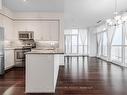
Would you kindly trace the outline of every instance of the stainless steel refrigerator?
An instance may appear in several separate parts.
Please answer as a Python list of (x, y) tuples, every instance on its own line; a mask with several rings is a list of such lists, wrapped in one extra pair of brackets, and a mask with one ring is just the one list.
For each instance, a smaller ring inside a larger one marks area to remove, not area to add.
[(3, 75), (4, 73), (4, 28), (0, 27), (0, 75)]

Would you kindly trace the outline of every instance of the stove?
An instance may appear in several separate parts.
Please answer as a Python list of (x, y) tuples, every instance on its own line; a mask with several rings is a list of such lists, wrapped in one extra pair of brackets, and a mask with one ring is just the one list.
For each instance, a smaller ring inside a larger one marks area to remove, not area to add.
[(15, 49), (15, 53), (14, 51), (15, 55), (15, 67), (25, 67), (25, 54), (26, 52), (30, 52), (32, 48), (35, 48), (36, 46), (35, 42), (33, 41), (35, 40), (23, 40), (23, 45), (25, 45), (21, 48), (19, 48)]

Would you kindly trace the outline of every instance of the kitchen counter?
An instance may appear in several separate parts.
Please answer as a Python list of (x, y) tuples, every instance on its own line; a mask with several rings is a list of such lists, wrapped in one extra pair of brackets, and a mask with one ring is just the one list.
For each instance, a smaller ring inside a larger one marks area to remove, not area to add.
[(34, 49), (30, 52), (25, 53), (28, 54), (64, 54), (64, 52), (60, 50), (46, 50), (38, 49)]
[(4, 50), (11, 50), (18, 49), (22, 49), (23, 47), (24, 46), (20, 47), (5, 47)]
[(28, 93), (55, 93), (55, 91), (57, 80), (59, 70), (59, 66), (61, 63), (64, 64), (64, 59), (63, 55), (64, 53), (60, 50), (39, 50), (35, 49), (30, 52), (27, 52), (26, 55), (26, 83), (25, 92)]
[(16, 48), (4, 48), (4, 50), (14, 50)]

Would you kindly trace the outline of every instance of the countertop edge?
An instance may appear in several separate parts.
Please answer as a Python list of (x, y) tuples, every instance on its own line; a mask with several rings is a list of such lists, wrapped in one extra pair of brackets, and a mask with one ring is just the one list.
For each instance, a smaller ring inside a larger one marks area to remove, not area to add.
[(25, 53), (26, 55), (31, 54), (65, 54), (63, 53), (34, 53), (30, 52), (32, 53)]

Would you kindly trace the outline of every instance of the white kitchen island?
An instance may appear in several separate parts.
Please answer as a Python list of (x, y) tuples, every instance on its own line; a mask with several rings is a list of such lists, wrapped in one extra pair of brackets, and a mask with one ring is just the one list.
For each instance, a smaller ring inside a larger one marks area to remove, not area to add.
[(61, 63), (61, 59), (64, 59), (63, 56), (64, 53), (59, 51), (55, 51), (45, 50), (47, 51), (42, 50), (38, 50), (36, 51), (28, 52), (26, 55), (26, 77), (25, 92), (28, 93), (55, 93), (55, 91), (57, 80), (59, 68), (59, 64)]

